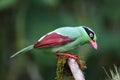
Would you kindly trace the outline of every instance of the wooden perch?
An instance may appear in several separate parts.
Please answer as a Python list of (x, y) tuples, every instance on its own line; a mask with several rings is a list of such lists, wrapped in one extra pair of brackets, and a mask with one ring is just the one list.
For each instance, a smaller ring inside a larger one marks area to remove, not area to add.
[(71, 78), (68, 80), (72, 79), (73, 80), (74, 77), (74, 80), (85, 80), (84, 75), (82, 71), (86, 68), (86, 66), (84, 62), (85, 61), (82, 61), (77, 55), (78, 59), (77, 60), (73, 58), (62, 56), (61, 55), (58, 59), (57, 65), (56, 74), (57, 75), (55, 79), (58, 80), (63, 80), (65, 78)]
[(75, 62), (77, 61), (72, 58), (68, 58), (68, 64), (72, 73), (75, 80), (85, 80), (84, 75), (77, 62)]

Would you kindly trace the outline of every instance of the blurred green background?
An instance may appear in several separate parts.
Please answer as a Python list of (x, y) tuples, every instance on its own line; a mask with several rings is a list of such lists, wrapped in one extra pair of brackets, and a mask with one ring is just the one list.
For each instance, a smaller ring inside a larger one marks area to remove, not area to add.
[(88, 26), (94, 30), (96, 32), (97, 36), (98, 49), (97, 51), (92, 48), (88, 45), (81, 47), (80, 48), (78, 53), (81, 53), (83, 58), (86, 62), (87, 68), (84, 72), (86, 80), (105, 80), (106, 76), (104, 70), (102, 69), (103, 65), (109, 73), (109, 68), (113, 69), (113, 67), (114, 63), (118, 68), (120, 65), (120, 0), (0, 0), (0, 80), (54, 80), (54, 79), (56, 75), (56, 65), (57, 61), (55, 58), (54, 54), (52, 53), (48, 50), (34, 50), (30, 51), (25, 54), (16, 57), (12, 59), (9, 58), (12, 54), (28, 45), (35, 43), (41, 36), (59, 27), (66, 26), (76, 26), (83, 25)]

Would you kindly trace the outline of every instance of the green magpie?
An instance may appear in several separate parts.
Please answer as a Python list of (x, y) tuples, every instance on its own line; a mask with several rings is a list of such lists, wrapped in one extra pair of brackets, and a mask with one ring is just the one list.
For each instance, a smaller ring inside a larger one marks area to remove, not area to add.
[(97, 45), (96, 41), (97, 39), (96, 35), (93, 30), (85, 26), (79, 26), (75, 27), (64, 27), (58, 28), (50, 32), (43, 36), (34, 44), (24, 48), (12, 55), (11, 58), (12, 58), (21, 53), (23, 53), (32, 49), (41, 48), (49, 48), (53, 49), (51, 51), (55, 53), (57, 54), (55, 55), (68, 56), (66, 57), (71, 57), (76, 59), (76, 56), (73, 55), (68, 53), (67, 52), (79, 46), (77, 45), (81, 45), (81, 46), (87, 43), (90, 43), (94, 49), (97, 49)]

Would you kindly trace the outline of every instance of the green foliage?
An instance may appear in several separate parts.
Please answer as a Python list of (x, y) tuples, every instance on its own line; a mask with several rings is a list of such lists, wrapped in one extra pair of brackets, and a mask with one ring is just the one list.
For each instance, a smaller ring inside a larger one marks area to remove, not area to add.
[(114, 73), (111, 69), (110, 71), (112, 76), (112, 80), (120, 80), (120, 75), (117, 70), (115, 66), (115, 68), (116, 72)]
[(16, 0), (0, 0), (0, 10), (3, 10), (10, 7), (11, 6), (12, 6), (18, 1)]
[(114, 71), (110, 69), (111, 77), (109, 75), (106, 71), (104, 68), (106, 74), (108, 78), (107, 80), (120, 80), (120, 73), (119, 73), (117, 68), (114, 64), (115, 72)]

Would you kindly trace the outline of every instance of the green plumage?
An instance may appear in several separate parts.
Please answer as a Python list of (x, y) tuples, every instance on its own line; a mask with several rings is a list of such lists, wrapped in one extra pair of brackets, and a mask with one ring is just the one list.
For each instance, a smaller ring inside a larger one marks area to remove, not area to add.
[[(78, 27), (65, 27), (59, 28), (53, 31), (55, 32), (65, 36), (67, 36), (73, 39), (76, 39), (74, 41), (62, 46), (58, 47), (52, 49), (53, 52), (65, 52), (70, 50), (73, 49), (79, 45), (82, 45), (86, 43), (89, 43), (90, 39), (89, 35), (87, 33), (84, 29), (83, 27), (85, 26), (80, 27), (82, 26)], [(96, 35), (94, 35), (95, 37), (94, 38), (96, 42)], [(90, 30), (93, 32), (91, 29)]]
[(30, 45), (30, 46), (24, 48), (12, 55), (10, 58), (12, 58), (21, 53), (24, 53), (30, 50), (32, 50), (34, 45)]
[[(44, 43), (41, 43), (44, 44), (45, 43), (45, 45), (51, 45), (51, 44), (54, 44), (54, 41), (55, 41), (55, 44), (57, 42), (59, 43), (59, 41), (61, 41), (62, 40), (62, 41), (65, 41), (63, 40), (64, 38), (59, 37), (59, 36), (62, 36), (62, 37), (67, 37), (73, 40), (74, 40), (63, 45), (60, 46), (56, 46), (56, 47), (52, 46), (53, 47), (52, 50), (53, 52), (65, 52), (70, 50), (73, 49), (79, 45), (82, 45), (86, 43), (91, 43), (92, 46), (93, 46), (93, 48), (97, 49), (96, 39), (97, 39), (96, 34), (93, 32), (93, 30), (91, 30), (90, 28), (84, 26), (78, 26), (78, 27), (62, 27), (54, 30), (55, 30), (43, 36), (43, 37), (40, 38), (38, 41), (38, 42), (41, 42), (41, 40), (44, 40), (43, 42), (44, 42)], [(34, 47), (35, 45), (31, 45), (27, 47), (22, 49), (23, 49), (17, 52), (10, 57), (12, 58), (17, 55), (21, 53), (23, 53), (28, 51), (34, 48), (39, 48), (39, 47)], [(57, 34), (58, 36), (56, 36), (56, 38), (53, 35), (51, 35), (53, 33)], [(47, 36), (50, 38), (46, 40), (46, 39), (44, 40), (44, 38)], [(51, 43), (51, 39), (53, 42)], [(53, 39), (55, 38), (55, 40), (52, 40)], [(58, 41), (55, 41), (55, 40), (58, 40)], [(56, 39), (56, 38), (58, 38)], [(39, 43), (38, 44), (39, 45)], [(60, 45), (58, 44), (58, 45)], [(60, 38), (60, 39), (59, 38)], [(59, 40), (58, 39), (59, 39)]]

